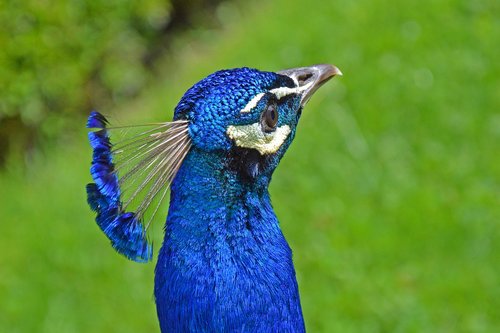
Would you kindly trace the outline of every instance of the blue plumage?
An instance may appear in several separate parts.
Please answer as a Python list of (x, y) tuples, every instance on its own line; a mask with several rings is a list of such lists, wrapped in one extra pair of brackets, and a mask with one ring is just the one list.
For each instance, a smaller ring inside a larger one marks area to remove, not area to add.
[(107, 119), (101, 114), (100, 113), (96, 111), (92, 111), (88, 119), (86, 128), (93, 128), (104, 129), (108, 123)]
[[(146, 239), (147, 224), (143, 217), (151, 202), (162, 193), (158, 206), (170, 183), (170, 206), (166, 224), (164, 241), (159, 253), (155, 274), (155, 299), (162, 332), (301, 332), (305, 330), (291, 250), (282, 233), (269, 197), (268, 186), (280, 160), (293, 140), (303, 107), (317, 88), (340, 71), (331, 65), (318, 65), (273, 73), (246, 68), (219, 71), (200, 81), (187, 91), (175, 109), (174, 121), (142, 134), (122, 147), (132, 147), (127, 156), (128, 172), (118, 170), (116, 158), (123, 151), (110, 143), (106, 119), (96, 111), (91, 114), (87, 126), (98, 130), (88, 135), (94, 153), (90, 171), (95, 183), (87, 185), (88, 203), (97, 214), (96, 222), (110, 239), (114, 248), (132, 260), (146, 261), (151, 259), (151, 248)], [(138, 189), (130, 200), (124, 200), (123, 184), (136, 176), (142, 180), (136, 185)], [(144, 188), (144, 198), (136, 210), (126, 212), (124, 208)]]
[(100, 128), (102, 129), (94, 132), (89, 132), (88, 136), (93, 152), (93, 157), (90, 172), (95, 183), (87, 184), (87, 200), (92, 210), (97, 211), (96, 221), (101, 229), (111, 241), (112, 246), (120, 253), (132, 260), (140, 262), (145, 262), (151, 260), (152, 256), (152, 248), (148, 243), (146, 237), (146, 233), (140, 221), (134, 217), (133, 213), (121, 211), (120, 188), (117, 175), (114, 171), (115, 167), (112, 155), (112, 147), (106, 127), (107, 121), (105, 117), (99, 113), (95, 111), (88, 117), (87, 128)]
[(195, 147), (184, 162), (173, 184), (164, 243), (159, 253), (155, 279), (155, 296), (162, 332), (218, 332), (222, 331), (267, 332), (303, 332), (304, 327), (291, 251), (279, 227), (278, 221), (272, 209), (265, 183), (242, 183), (235, 168), (226, 174), (225, 162), (227, 155), (223, 153), (209, 156)]

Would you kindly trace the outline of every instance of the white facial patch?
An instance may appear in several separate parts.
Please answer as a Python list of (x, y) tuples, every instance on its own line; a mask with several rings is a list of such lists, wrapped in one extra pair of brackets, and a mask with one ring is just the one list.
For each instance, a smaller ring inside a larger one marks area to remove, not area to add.
[(256, 149), (261, 155), (265, 155), (275, 153), (281, 146), (291, 132), (290, 127), (286, 125), (279, 127), (272, 133), (266, 133), (262, 131), (261, 124), (259, 122), (248, 125), (232, 126), (232, 125), (227, 128), (227, 135), (234, 141), (237, 146), (245, 148)]

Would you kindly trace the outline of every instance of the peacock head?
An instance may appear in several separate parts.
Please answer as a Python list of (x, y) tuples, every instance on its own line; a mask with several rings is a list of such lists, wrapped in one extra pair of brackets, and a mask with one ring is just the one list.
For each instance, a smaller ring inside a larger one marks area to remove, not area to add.
[(294, 138), (296, 128), (304, 106), (315, 91), (333, 76), (342, 74), (337, 68), (331, 65), (316, 65), (314, 66), (297, 68), (274, 72), (266, 72), (248, 68), (240, 68), (215, 72), (194, 85), (184, 95), (176, 108), (174, 120), (188, 120), (189, 134), (193, 148), (209, 153), (216, 151), (225, 153), (239, 160), (243, 174), (251, 178), (261, 175), (270, 175)]
[[(174, 121), (170, 122), (151, 124), (151, 128), (117, 142), (109, 132), (114, 129), (123, 130), (124, 126), (110, 128), (106, 118), (98, 112), (91, 112), (86, 127), (96, 129), (88, 134), (93, 153), (91, 173), (94, 182), (87, 185), (87, 196), (90, 207), (97, 213), (96, 222), (108, 237), (116, 250), (132, 260), (143, 262), (152, 259), (152, 248), (147, 239), (147, 230), (163, 200), (172, 181), (185, 159), (198, 153), (225, 171), (232, 171), (247, 183), (267, 186), (272, 173), (293, 139), (303, 107), (315, 91), (331, 77), (342, 74), (336, 67), (329, 65), (317, 65), (275, 72), (265, 72), (247, 68), (218, 71), (197, 83), (185, 93), (175, 110)], [(226, 163), (218, 163), (217, 158), (223, 159)]]

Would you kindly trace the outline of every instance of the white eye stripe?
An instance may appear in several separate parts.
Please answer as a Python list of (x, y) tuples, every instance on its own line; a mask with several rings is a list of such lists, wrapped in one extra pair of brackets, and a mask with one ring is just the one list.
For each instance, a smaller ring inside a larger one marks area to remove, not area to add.
[[(292, 88), (286, 87), (281, 87), (270, 90), (269, 92), (275, 95), (278, 100), (286, 96), (293, 94), (301, 94), (303, 91), (308, 89), (313, 82), (309, 83), (309, 84)], [(260, 93), (255, 95), (239, 113), (246, 113), (250, 112), (254, 108), (255, 108), (265, 94), (266, 93)]]
[[(313, 82), (307, 84), (302, 86), (299, 86), (296, 78), (292, 78), (298, 86), (294, 88), (283, 87), (275, 88), (268, 91), (274, 95), (278, 100), (286, 96), (294, 94), (301, 94), (303, 91), (308, 89)], [(251, 111), (255, 107), (258, 105), (263, 96), (264, 97), (265, 93), (259, 93), (252, 98), (243, 109), (241, 109), (240, 113), (246, 113)]]
[(255, 95), (240, 112), (241, 113), (245, 113), (249, 112), (254, 108), (255, 108), (258, 103), (262, 98), (265, 94), (266, 93), (260, 93), (256, 95)]
[(293, 94), (300, 93), (299, 88), (293, 88), (283, 87), (279, 87), (281, 88), (277, 88), (270, 90), (270, 94), (271, 93), (275, 95), (277, 99), (281, 99), (283, 97)]
[(303, 91), (308, 89), (311, 84), (313, 84), (312, 80), (309, 84), (292, 88), (286, 87), (281, 87), (270, 90), (269, 92), (274, 94), (277, 98), (277, 99), (281, 99), (283, 97), (293, 94), (301, 94)]

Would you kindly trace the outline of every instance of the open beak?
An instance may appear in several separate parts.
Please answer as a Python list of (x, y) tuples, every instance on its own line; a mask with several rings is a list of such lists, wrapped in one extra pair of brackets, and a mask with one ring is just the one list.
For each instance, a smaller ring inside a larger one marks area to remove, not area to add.
[(285, 75), (293, 79), (298, 86), (298, 90), (302, 95), (301, 106), (305, 105), (313, 94), (326, 82), (333, 77), (337, 75), (341, 76), (342, 74), (338, 68), (332, 65), (326, 64), (320, 64), (307, 67), (303, 67), (283, 70), (276, 73), (281, 75)]

